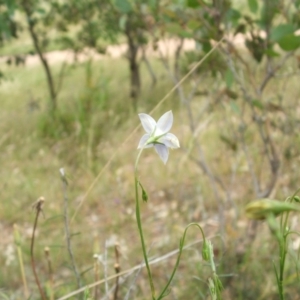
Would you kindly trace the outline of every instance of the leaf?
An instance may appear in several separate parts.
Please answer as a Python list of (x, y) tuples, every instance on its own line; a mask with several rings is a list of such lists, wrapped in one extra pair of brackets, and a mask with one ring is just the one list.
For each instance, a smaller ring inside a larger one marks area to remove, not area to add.
[(138, 182), (142, 190), (142, 200), (145, 202), (149, 201), (148, 200), (148, 195), (144, 188), (140, 182)]
[(230, 89), (232, 85), (234, 80), (234, 76), (231, 70), (229, 69), (228, 68), (225, 74), (225, 80), (227, 88)]
[(253, 99), (252, 101), (252, 105), (262, 110), (264, 107), (261, 101), (257, 99)]
[(192, 8), (196, 8), (200, 6), (200, 1), (196, 0), (187, 0), (186, 2), (186, 6)]
[(188, 21), (187, 26), (189, 29), (194, 30), (199, 29), (201, 25), (202, 24), (198, 21), (194, 19), (192, 19)]
[(41, 15), (45, 15), (46, 14), (46, 10), (40, 7), (41, 8), (38, 8), (35, 10), (37, 13)]
[(238, 10), (230, 8), (230, 9), (227, 10), (226, 15), (226, 20), (231, 23), (235, 28), (238, 24), (238, 22), (241, 16), (240, 12)]
[(278, 42), (284, 37), (291, 34), (295, 31), (295, 28), (293, 24), (281, 24), (271, 30), (271, 40), (274, 42)]
[(250, 9), (250, 10), (252, 13), (256, 13), (258, 9), (258, 5), (257, 0), (248, 0), (248, 5)]
[(175, 12), (173, 10), (166, 8), (163, 7), (161, 10), (161, 13), (163, 17), (167, 17), (169, 19), (176, 18), (177, 16)]
[(272, 49), (270, 48), (271, 49), (267, 49), (264, 51), (264, 55), (265, 54), (269, 57), (276, 57), (280, 56), (280, 54)]
[(202, 43), (202, 48), (205, 53), (208, 53), (212, 48), (212, 47), (209, 41), (205, 42)]
[(114, 0), (114, 3), (116, 7), (121, 13), (125, 13), (125, 14), (130, 12), (132, 11), (132, 7), (130, 2), (127, 0)]
[(292, 24), (282, 24), (275, 27), (271, 30), (271, 32), (270, 37), (272, 41), (277, 42), (287, 35), (292, 34), (295, 30), (294, 25)]
[(238, 98), (238, 94), (235, 92), (227, 88), (227, 89), (224, 90), (224, 91), (226, 95), (227, 96), (232, 99), (236, 100)]
[(236, 151), (237, 149), (237, 144), (235, 140), (233, 140), (230, 138), (222, 134), (220, 136), (220, 140), (226, 144), (231, 150)]
[(190, 32), (183, 30), (177, 34), (180, 35), (178, 36), (185, 38), (193, 38), (193, 34)]
[(234, 36), (238, 34), (239, 33), (245, 33), (246, 29), (246, 25), (242, 23), (243, 24), (239, 24), (236, 28), (234, 32)]
[(296, 202), (300, 203), (300, 197), (298, 196), (294, 196), (293, 200)]
[(171, 22), (167, 24), (166, 27), (166, 31), (168, 32), (176, 35), (180, 33), (181, 31), (182, 33), (182, 28), (179, 24), (174, 22)]
[(145, 202), (149, 201), (148, 200), (148, 196), (145, 190), (143, 188), (142, 193), (142, 200)]
[(8, 10), (9, 15), (12, 16), (13, 16), (16, 9), (16, 4), (14, 0), (6, 0), (5, 3)]
[(249, 50), (257, 62), (261, 62), (264, 54), (263, 48), (264, 46), (264, 39), (259, 36), (255, 36), (250, 40), (251, 39), (246, 39), (246, 46)]
[(287, 35), (281, 39), (278, 43), (281, 48), (285, 51), (291, 51), (295, 50), (300, 47), (300, 36), (296, 36), (293, 34), (289, 34), (291, 35)]
[(148, 4), (151, 9), (155, 9), (157, 7), (158, 3), (158, 1), (156, 0), (148, 0)]
[(238, 114), (240, 114), (240, 109), (238, 105), (237, 106), (236, 102), (232, 101), (230, 101), (230, 106), (233, 111)]
[(120, 29), (124, 31), (126, 26), (127, 20), (128, 19), (126, 14), (123, 14), (119, 20), (119, 25)]
[(270, 1), (261, 1), (262, 5), (262, 8), (260, 13), (261, 15), (259, 22), (263, 29), (266, 29), (272, 21), (275, 18), (276, 14), (280, 14), (280, 0), (274, 0)]
[(269, 111), (274, 112), (284, 112), (284, 110), (282, 106), (278, 104), (272, 102), (268, 102), (266, 105), (266, 109)]

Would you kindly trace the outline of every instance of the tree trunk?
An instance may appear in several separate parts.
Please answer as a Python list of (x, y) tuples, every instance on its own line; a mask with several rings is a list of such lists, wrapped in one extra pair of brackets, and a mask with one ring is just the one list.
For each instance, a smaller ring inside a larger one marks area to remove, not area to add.
[(32, 21), (31, 18), (32, 13), (30, 9), (30, 5), (32, 5), (26, 0), (25, 0), (22, 2), (25, 13), (26, 13), (27, 21), (29, 27), (29, 31), (36, 51), (41, 61), (46, 74), (49, 93), (50, 93), (50, 101), (51, 99), (50, 107), (51, 111), (55, 111), (57, 106), (56, 96), (57, 96), (54, 85), (53, 78), (47, 59), (44, 57), (42, 49), (39, 43), (38, 37), (35, 31), (33, 19)]
[(125, 32), (127, 37), (128, 43), (128, 56), (130, 71), (130, 97), (132, 98), (134, 110), (135, 109), (137, 108), (137, 100), (140, 93), (141, 85), (140, 74), (139, 69), (139, 65), (137, 57), (139, 46), (137, 42), (136, 43), (135, 35), (136, 33), (131, 29), (130, 24), (128, 24)]

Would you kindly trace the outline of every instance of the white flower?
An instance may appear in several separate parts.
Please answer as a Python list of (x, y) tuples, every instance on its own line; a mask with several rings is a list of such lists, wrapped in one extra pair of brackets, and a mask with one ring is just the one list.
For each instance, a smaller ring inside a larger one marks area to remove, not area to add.
[(153, 146), (160, 157), (165, 164), (168, 159), (169, 152), (168, 148), (172, 148), (175, 149), (180, 147), (178, 139), (174, 134), (167, 132), (171, 129), (173, 122), (173, 116), (172, 111), (168, 111), (162, 116), (160, 118), (157, 123), (150, 115), (144, 113), (140, 113), (139, 116), (142, 125), (144, 129), (147, 133), (143, 135), (139, 142), (138, 149), (143, 148), (148, 148)]

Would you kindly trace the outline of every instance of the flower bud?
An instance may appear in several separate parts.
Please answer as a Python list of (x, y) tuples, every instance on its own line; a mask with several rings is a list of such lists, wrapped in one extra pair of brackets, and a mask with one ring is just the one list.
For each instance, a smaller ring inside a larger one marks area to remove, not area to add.
[(142, 190), (142, 200), (145, 202), (149, 201), (148, 200), (148, 194), (147, 193), (140, 182), (138, 182)]
[(294, 196), (293, 199), (295, 202), (300, 203), (300, 197), (298, 196)]
[(251, 219), (261, 220), (266, 219), (266, 217), (270, 214), (272, 214), (276, 216), (284, 212), (291, 211), (300, 211), (300, 207), (297, 205), (285, 202), (278, 201), (278, 200), (265, 199), (261, 199), (252, 202), (247, 205), (245, 210), (246, 214), (247, 217)]
[(203, 242), (202, 252), (202, 256), (203, 260), (208, 261), (209, 261), (210, 254), (210, 250), (209, 243), (206, 239)]
[(143, 188), (142, 190), (142, 200), (145, 202), (149, 201), (148, 200), (148, 196), (145, 190)]

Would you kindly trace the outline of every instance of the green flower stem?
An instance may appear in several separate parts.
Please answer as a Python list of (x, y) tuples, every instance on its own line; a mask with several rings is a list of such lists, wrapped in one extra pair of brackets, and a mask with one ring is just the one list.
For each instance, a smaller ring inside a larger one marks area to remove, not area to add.
[(186, 234), (189, 227), (193, 226), (197, 226), (200, 230), (202, 234), (204, 243), (205, 241), (205, 236), (203, 231), (200, 225), (196, 223), (190, 223), (185, 229), (182, 239), (180, 239), (179, 250), (179, 252), (176, 263), (173, 270), (168, 282), (167, 283), (160, 295), (158, 296), (157, 300), (159, 300), (166, 296), (166, 294), (167, 290), (171, 283), (173, 279), (179, 265), (179, 264), (183, 250)]
[(277, 283), (278, 287), (279, 297), (280, 300), (284, 300), (285, 299), (284, 294), (284, 288), (283, 284), (284, 276), (284, 271), (286, 258), (287, 250), (286, 246), (287, 238), (287, 234), (285, 234), (282, 227), (278, 230), (278, 234), (275, 234), (278, 242), (279, 248), (279, 275), (276, 268), (274, 264), (274, 266)]
[(203, 239), (204, 244), (205, 242), (205, 236), (203, 231), (200, 225), (196, 223), (190, 223), (185, 229), (183, 236), (180, 240), (179, 248), (179, 252), (176, 263), (169, 279), (166, 285), (163, 290), (157, 298), (155, 296), (155, 290), (151, 270), (149, 264), (144, 237), (141, 218), (140, 209), (139, 193), (138, 189), (140, 184), (138, 178), (138, 163), (144, 148), (141, 148), (138, 154), (135, 164), (135, 188), (136, 210), (136, 217), (142, 248), (145, 263), (147, 270), (152, 296), (152, 300), (160, 300), (165, 297), (168, 289), (174, 277), (178, 267), (180, 261), (184, 246), (187, 230), (192, 226), (196, 226), (200, 229)]
[(283, 214), (282, 215), (280, 222), (280, 226), (277, 226), (276, 222), (275, 217), (274, 215), (269, 215), (267, 219), (271, 230), (276, 238), (278, 243), (279, 249), (279, 273), (277, 270), (274, 263), (274, 268), (278, 287), (279, 297), (280, 300), (284, 300), (285, 299), (284, 294), (284, 288), (283, 284), (284, 276), (284, 271), (287, 251), (286, 244), (287, 246), (287, 241), (288, 231), (286, 231), (287, 221), (286, 215), (290, 214), (288, 212)]
[[(288, 211), (285, 215), (285, 219), (284, 216), (284, 214), (282, 215), (280, 225), (281, 225), (281, 229), (284, 235), (285, 229), (286, 227), (287, 229), (287, 224), (289, 216), (289, 212)], [(285, 202), (289, 202), (288, 201), (292, 203), (292, 200), (293, 202), (295, 196), (299, 193), (300, 189), (300, 188), (291, 196), (293, 197), (288, 197)]]
[(143, 254), (147, 270), (150, 286), (151, 287), (152, 299), (155, 300), (155, 290), (153, 282), (152, 275), (149, 264), (147, 254), (146, 247), (144, 239), (142, 224), (140, 212), (139, 194), (138, 189), (139, 184), (137, 168), (140, 157), (142, 152), (144, 148), (141, 148), (138, 154), (135, 164), (135, 188), (136, 208), (136, 215), (137, 223), (141, 241)]
[[(279, 276), (277, 275), (278, 286), (280, 298), (281, 300), (285, 299), (284, 294), (284, 288), (283, 284), (284, 276), (284, 271), (286, 258), (287, 250), (287, 240), (289, 232), (287, 223), (288, 223), (289, 216), (289, 212), (286, 212), (286, 213), (282, 215), (280, 222), (280, 237), (278, 237), (278, 241), (280, 249), (280, 257), (279, 272)], [(295, 196), (299, 193), (300, 189), (298, 189), (292, 196), (292, 197), (287, 198), (286, 202), (291, 202), (293, 201)]]
[(279, 281), (279, 288), (280, 298), (281, 300), (285, 299), (284, 294), (283, 280), (285, 264), (287, 250), (286, 249), (286, 238), (284, 238), (284, 242), (283, 240), (280, 246), (280, 264)]

